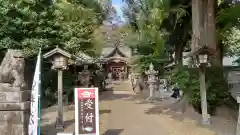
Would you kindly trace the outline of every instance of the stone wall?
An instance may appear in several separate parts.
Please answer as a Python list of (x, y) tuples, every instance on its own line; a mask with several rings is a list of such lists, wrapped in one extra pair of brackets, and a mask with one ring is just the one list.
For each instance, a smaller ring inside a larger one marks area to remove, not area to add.
[(20, 88), (16, 88), (3, 85), (5, 84), (0, 84), (0, 135), (27, 135), (28, 133), (28, 124), (30, 113), (30, 105), (31, 91), (29, 90), (21, 90)]

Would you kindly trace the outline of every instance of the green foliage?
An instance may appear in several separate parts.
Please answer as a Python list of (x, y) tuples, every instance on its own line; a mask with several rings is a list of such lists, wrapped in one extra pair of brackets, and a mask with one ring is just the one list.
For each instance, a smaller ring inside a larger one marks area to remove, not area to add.
[[(196, 95), (194, 95), (195, 93), (193, 92), (199, 91), (199, 86), (200, 86), (198, 77), (198, 73), (196, 69), (188, 69), (183, 67), (179, 67), (175, 69), (174, 69), (172, 73), (172, 85), (175, 84), (177, 84), (184, 93), (185, 95), (186, 93), (189, 97), (193, 97)], [(194, 100), (196, 99), (193, 99), (192, 103), (196, 102)], [(200, 96), (199, 94), (198, 98)]]
[[(102, 20), (102, 14), (101, 9), (97, 2), (95, 2), (95, 6), (92, 1), (84, 1), (84, 3), (73, 3), (61, 0), (52, 3), (52, 0), (0, 0), (0, 24), (1, 22), (0, 31), (0, 49), (6, 48), (19, 49), (23, 49), (26, 54), (30, 58), (35, 57), (40, 47), (42, 47), (42, 50), (47, 50), (53, 48), (57, 45), (62, 48), (63, 48), (72, 53), (78, 53), (80, 50), (90, 54), (95, 54), (94, 47), (96, 47), (97, 42), (93, 42), (94, 37), (93, 32), (98, 27)], [(57, 73), (51, 70), (49, 63), (43, 62), (42, 83), (42, 102), (43, 107), (46, 107), (55, 103), (56, 103), (57, 79)], [(65, 92), (69, 96), (69, 100), (74, 99), (68, 91), (73, 91), (74, 76), (66, 72), (64, 76), (69, 78), (64, 78), (64, 90), (69, 90)], [(31, 61), (27, 67), (28, 69), (34, 70), (35, 62)], [(30, 75), (33, 75), (33, 71), (31, 71)]]
[(239, 55), (240, 51), (240, 30), (235, 27), (233, 27), (233, 28), (229, 30), (224, 32), (224, 35), (225, 37), (223, 41), (224, 44), (226, 49), (225, 48), (226, 52), (224, 52), (228, 55)]
[(211, 105), (221, 105), (225, 103), (228, 99), (230, 95), (229, 96), (228, 90), (228, 86), (227, 81), (224, 77), (223, 74), (224, 72), (222, 68), (216, 67), (212, 67), (208, 69), (206, 74), (207, 82), (207, 90), (211, 92), (210, 93), (208, 97), (209, 103)]
[(77, 53), (81, 50), (88, 52), (88, 50), (92, 50), (94, 46), (92, 41), (93, 37), (92, 33), (95, 29), (101, 22), (101, 10), (98, 6), (93, 10), (92, 4), (80, 4), (72, 3), (62, 0), (52, 3), (52, 0), (29, 1), (27, 0), (7, 0), (9, 1), (0, 0), (0, 24), (1, 22), (0, 31), (0, 48), (14, 48), (23, 49), (28, 56), (35, 55), (39, 48), (39, 47), (46, 48), (52, 48), (57, 45), (68, 50), (73, 53)]
[(164, 62), (166, 62), (166, 59), (160, 59), (162, 58), (157, 56), (151, 55), (146, 55), (144, 56), (143, 56), (140, 58), (140, 62), (138, 66), (140, 67), (140, 71), (143, 72), (149, 69), (150, 62), (151, 63), (153, 64), (156, 71), (159, 71), (159, 75), (162, 75), (164, 71), (163, 68), (164, 70), (163, 65), (164, 67)]
[(57, 78), (57, 73), (56, 71), (48, 70), (51, 69), (51, 65), (48, 63), (44, 63), (43, 62), (42, 67), (45, 67), (42, 70), (42, 74), (41, 78), (42, 80), (41, 85), (42, 83), (41, 100), (41, 107), (43, 108), (48, 107), (57, 103), (57, 85), (58, 87)]
[(96, 50), (93, 50), (96, 56), (100, 56), (102, 51), (103, 46), (105, 45), (105, 41), (104, 40), (103, 35), (99, 29), (97, 29), (93, 32), (92, 36), (93, 34), (93, 38), (92, 42), (94, 46), (93, 48)]
[[(55, 104), (57, 103), (57, 94), (58, 88), (57, 71), (49, 70), (51, 65), (48, 63), (43, 63), (44, 68), (45, 67), (42, 72), (42, 89), (45, 91), (42, 91), (41, 96), (42, 107), (44, 108)], [(73, 102), (74, 98), (74, 85), (76, 78), (77, 77), (68, 70), (65, 71), (63, 71), (63, 99), (64, 101)]]
[(63, 93), (66, 97), (64, 98), (68, 98), (64, 100), (67, 100), (69, 102), (73, 102), (74, 100), (74, 95), (75, 81), (77, 78), (77, 76), (75, 74), (71, 73), (72, 72), (68, 70), (64, 72), (63, 75)]
[(227, 3), (223, 3), (219, 5), (220, 9), (218, 10), (216, 19), (218, 28), (219, 28), (221, 32), (224, 32), (232, 28), (233, 27), (237, 27), (235, 26), (239, 27), (240, 25), (240, 20), (239, 22), (240, 15), (237, 13), (240, 11), (240, 7), (239, 3), (229, 3), (225, 2)]
[[(182, 1), (164, 0), (143, 0), (138, 2), (131, 0), (126, 0), (127, 6), (124, 10), (124, 14), (129, 19), (132, 31), (126, 40), (126, 44), (130, 46), (136, 50), (139, 55), (143, 55), (152, 60), (152, 58), (163, 60), (161, 59), (166, 59), (168, 53), (172, 53), (178, 49), (183, 50), (190, 38), (191, 22), (190, 13), (188, 3)], [(158, 61), (157, 59), (152, 61)], [(142, 68), (145, 69), (144, 65)]]
[(2, 0), (0, 2), (0, 17), (1, 15), (0, 21), (1, 25), (0, 30), (0, 48), (18, 48), (33, 51), (32, 48), (39, 48), (40, 46), (47, 47), (51, 44), (48, 43), (54, 43), (58, 38), (57, 32), (59, 28), (55, 23), (53, 19), (54, 18), (53, 11), (50, 0), (33, 1), (17, 0), (10, 0), (6, 1)]
[(238, 13), (240, 10), (240, 6), (238, 1), (237, 1), (231, 0), (233, 1), (222, 1), (219, 3), (217, 15), (216, 20), (217, 33), (217, 37), (220, 44), (222, 42), (224, 46), (224, 52), (222, 52), (223, 54), (228, 55), (239, 55), (239, 29), (240, 23), (239, 18), (240, 20), (240, 16)]
[(98, 13), (92, 12), (92, 9), (89, 9), (84, 7), (80, 5), (75, 5), (71, 3), (63, 1), (56, 4), (57, 9), (55, 13), (57, 16), (57, 20), (61, 25), (61, 32), (62, 40), (61, 42), (64, 46), (64, 48), (72, 53), (77, 53), (80, 51), (84, 50), (85, 52), (89, 50), (93, 49), (92, 38), (93, 40), (92, 34), (94, 30), (97, 26), (99, 23), (99, 18), (97, 18)]
[[(222, 105), (223, 104), (228, 100), (229, 96), (227, 84), (225, 78), (222, 78), (222, 76), (223, 70), (217, 67), (210, 67), (212, 68), (207, 68), (206, 77), (207, 98), (207, 100), (209, 108), (213, 109), (213, 110), (218, 106)], [(193, 105), (193, 107), (197, 108), (201, 108), (200, 86), (199, 81), (198, 69), (194, 69), (178, 68), (180, 69), (175, 69), (173, 73), (172, 80), (173, 84), (177, 83), (180, 88), (190, 99), (189, 98), (189, 103)]]

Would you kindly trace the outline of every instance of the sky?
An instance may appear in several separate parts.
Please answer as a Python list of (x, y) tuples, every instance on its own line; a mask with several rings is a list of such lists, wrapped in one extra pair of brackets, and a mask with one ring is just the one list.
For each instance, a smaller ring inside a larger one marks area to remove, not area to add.
[(123, 6), (124, 5), (123, 0), (112, 0), (112, 4), (115, 8), (117, 12), (117, 14), (121, 17), (122, 21), (125, 21), (125, 18), (123, 17), (123, 13), (121, 9)]
[(122, 1), (124, 0), (112, 0), (112, 3), (118, 5), (122, 5), (124, 3)]

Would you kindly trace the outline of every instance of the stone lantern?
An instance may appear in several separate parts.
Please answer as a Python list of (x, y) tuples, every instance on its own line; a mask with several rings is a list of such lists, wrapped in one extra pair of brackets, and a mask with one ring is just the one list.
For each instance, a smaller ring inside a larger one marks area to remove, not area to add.
[(56, 129), (63, 129), (64, 125), (63, 118), (63, 79), (62, 81), (63, 74), (63, 70), (65, 70), (67, 69), (69, 64), (69, 60), (72, 59), (72, 55), (65, 51), (57, 47), (57, 48), (54, 49), (44, 54), (43, 56), (45, 59), (49, 59), (52, 64), (52, 69), (57, 71), (58, 73), (58, 104), (57, 111), (56, 126), (55, 124)]
[(154, 97), (154, 91), (155, 93), (154, 89), (155, 91), (156, 79), (156, 75), (158, 72), (154, 70), (154, 67), (152, 63), (149, 65), (149, 71), (148, 69), (145, 73), (148, 75), (148, 79), (147, 82), (149, 86), (150, 94), (150, 96), (146, 99), (148, 100), (152, 100)]
[(184, 57), (191, 57), (195, 58), (195, 62), (194, 60), (195, 65), (199, 68), (199, 75), (200, 85), (201, 101), (202, 119), (202, 124), (206, 125), (211, 123), (210, 120), (210, 115), (208, 114), (207, 105), (206, 85), (205, 78), (206, 67), (209, 63), (209, 57), (215, 55), (215, 50), (204, 45), (199, 47), (198, 48), (187, 55)]
[(69, 58), (65, 56), (60, 54), (57, 54), (53, 56), (52, 69), (56, 70), (61, 69), (62, 70), (66, 70), (68, 67), (68, 60)]

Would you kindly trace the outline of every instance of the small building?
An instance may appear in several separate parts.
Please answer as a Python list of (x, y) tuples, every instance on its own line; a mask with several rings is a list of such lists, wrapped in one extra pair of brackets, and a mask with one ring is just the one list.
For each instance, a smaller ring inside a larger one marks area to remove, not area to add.
[(116, 79), (117, 77), (119, 80), (119, 76), (118, 76), (120, 73), (124, 73), (124, 77), (127, 78), (128, 76), (129, 71), (130, 67), (129, 62), (131, 58), (132, 54), (131, 49), (129, 47), (125, 46), (120, 46), (114, 45), (116, 46), (107, 46), (103, 48), (101, 57), (103, 58), (103, 67), (105, 68), (105, 72), (108, 73), (113, 73), (111, 74), (116, 75)]

